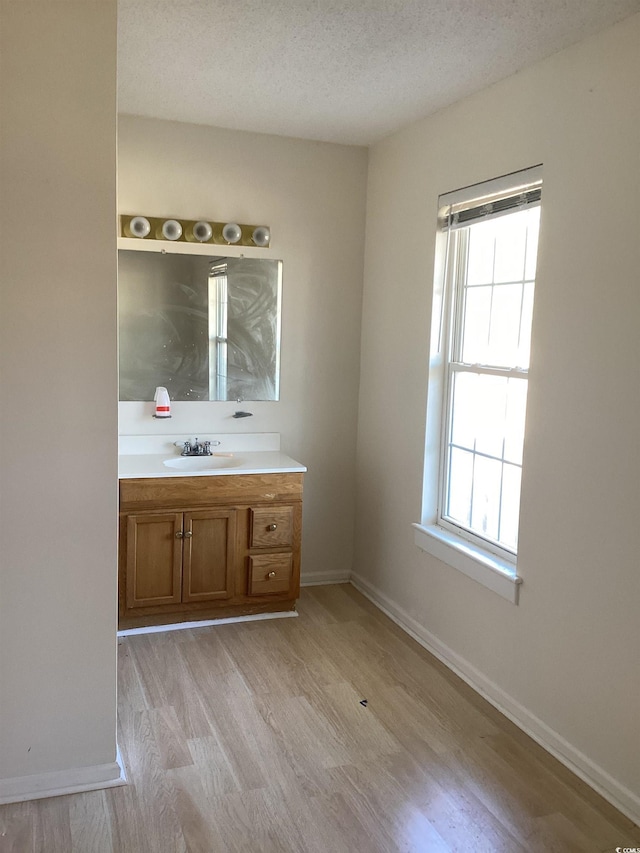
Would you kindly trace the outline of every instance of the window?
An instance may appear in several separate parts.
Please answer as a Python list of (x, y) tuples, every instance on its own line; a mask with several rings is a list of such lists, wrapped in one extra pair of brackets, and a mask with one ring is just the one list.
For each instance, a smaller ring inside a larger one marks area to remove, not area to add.
[[(435, 288), (434, 311), (439, 327), (433, 331), (430, 395), (439, 393), (438, 405), (430, 405), (427, 446), (440, 449), (426, 460), (425, 477), (437, 483), (425, 483), (427, 505), (419, 532), (429, 534), (428, 549), (441, 558), (443, 544), (458, 551), (455, 560), (472, 559), (483, 568), (502, 575), (513, 584), (519, 583), (515, 570), (532, 317), (540, 215), (541, 173), (540, 167), (440, 197), (441, 284)], [(478, 580), (478, 566), (467, 572)], [(490, 580), (502, 587), (499, 578)], [(423, 536), (416, 541), (423, 548)], [(439, 541), (435, 551), (432, 539)]]

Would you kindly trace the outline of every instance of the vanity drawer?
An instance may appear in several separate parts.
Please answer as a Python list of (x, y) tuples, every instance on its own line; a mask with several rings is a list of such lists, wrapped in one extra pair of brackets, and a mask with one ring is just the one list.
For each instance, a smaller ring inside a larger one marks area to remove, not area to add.
[(250, 548), (291, 547), (293, 539), (293, 506), (285, 507), (264, 507), (251, 509)]
[(291, 554), (271, 554), (250, 557), (249, 584), (248, 595), (262, 595), (274, 593), (285, 593), (290, 589), (293, 569), (293, 559)]

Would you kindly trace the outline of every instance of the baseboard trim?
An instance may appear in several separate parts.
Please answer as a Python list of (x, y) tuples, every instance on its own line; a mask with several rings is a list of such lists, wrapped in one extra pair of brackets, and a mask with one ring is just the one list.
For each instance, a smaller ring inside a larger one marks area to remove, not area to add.
[(443, 643), (386, 595), (359, 575), (352, 573), (350, 583), (422, 646), (431, 653), (541, 746), (621, 812), (635, 823), (640, 824), (640, 798), (614, 778), (499, 687), (463, 658)]
[(214, 619), (154, 625), (136, 628), (123, 629), (116, 632), (118, 638), (138, 635), (207, 627), (213, 627), (222, 625), (287, 618), (293, 618), (298, 616), (298, 612), (294, 610), (288, 610), (238, 616), (226, 617)]
[(336, 572), (321, 572), (319, 573), (302, 574), (301, 579), (301, 587), (327, 585), (349, 583), (351, 577), (350, 573)]
[(127, 784), (126, 772), (118, 748), (115, 762), (104, 764), (11, 778), (0, 780), (0, 805), (109, 788)]

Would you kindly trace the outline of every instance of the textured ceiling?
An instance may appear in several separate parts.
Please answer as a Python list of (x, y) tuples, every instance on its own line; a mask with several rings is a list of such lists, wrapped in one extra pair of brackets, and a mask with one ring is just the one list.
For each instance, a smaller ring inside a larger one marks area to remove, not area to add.
[(640, 0), (438, 0), (269, 0), (120, 0), (119, 5), (119, 112), (281, 135), (352, 144), (369, 144), (399, 128), (515, 72), (640, 10)]

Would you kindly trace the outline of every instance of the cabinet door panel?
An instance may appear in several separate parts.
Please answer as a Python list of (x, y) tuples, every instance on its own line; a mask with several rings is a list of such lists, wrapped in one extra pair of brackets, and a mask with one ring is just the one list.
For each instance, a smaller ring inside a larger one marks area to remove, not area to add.
[(182, 530), (182, 513), (159, 513), (139, 516), (129, 516), (127, 522), (127, 572), (126, 607), (130, 608), (179, 603), (181, 599), (181, 581), (182, 539), (175, 536)]
[(184, 518), (185, 539), (184, 544), (182, 601), (186, 602), (225, 599), (233, 596), (233, 580), (236, 510), (219, 509), (185, 513)]

